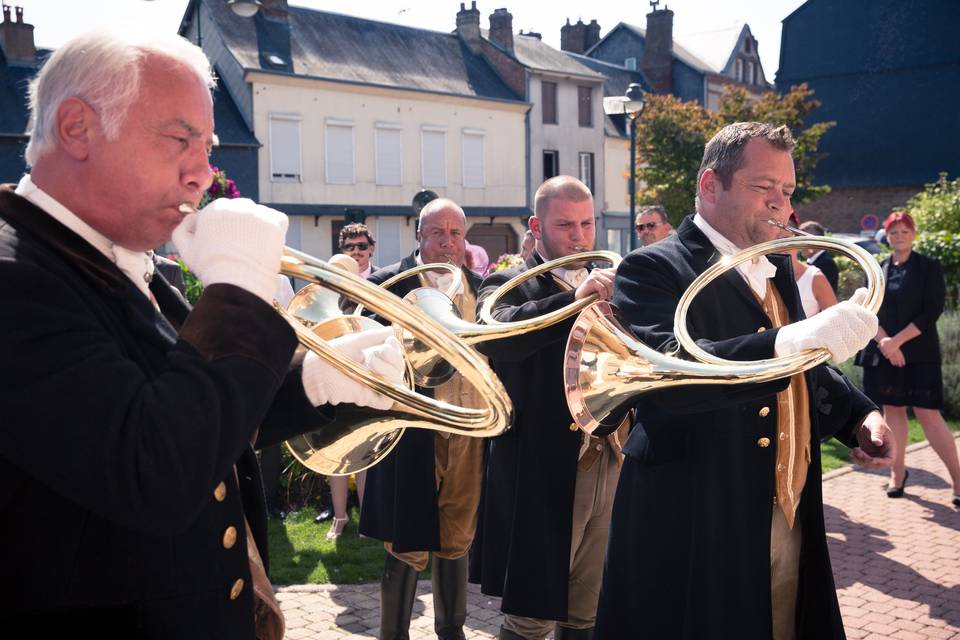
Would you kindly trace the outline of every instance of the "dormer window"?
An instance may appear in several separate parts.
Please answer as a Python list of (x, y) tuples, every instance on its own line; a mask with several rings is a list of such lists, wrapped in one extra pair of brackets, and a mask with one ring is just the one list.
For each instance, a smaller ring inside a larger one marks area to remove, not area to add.
[(748, 38), (744, 40), (744, 45), (743, 49), (745, 53), (749, 54), (750, 53), (752, 48), (751, 39)]
[(734, 62), (734, 75), (735, 79), (739, 82), (743, 82), (744, 78), (744, 67), (742, 58), (736, 58)]

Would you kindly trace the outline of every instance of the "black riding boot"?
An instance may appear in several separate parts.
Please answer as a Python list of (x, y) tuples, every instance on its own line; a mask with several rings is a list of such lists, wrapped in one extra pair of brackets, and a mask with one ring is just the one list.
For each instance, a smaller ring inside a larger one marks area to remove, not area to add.
[(432, 577), (435, 623), (435, 630), (439, 640), (465, 640), (463, 629), (466, 619), (466, 590), (468, 567), (468, 556), (454, 560), (448, 560), (433, 555)]
[(555, 629), (554, 640), (592, 640), (593, 636), (593, 628), (579, 629), (566, 628), (556, 624)]
[(409, 629), (416, 590), (418, 572), (412, 567), (388, 553), (386, 559), (381, 584), (380, 629), (379, 640), (409, 640)]

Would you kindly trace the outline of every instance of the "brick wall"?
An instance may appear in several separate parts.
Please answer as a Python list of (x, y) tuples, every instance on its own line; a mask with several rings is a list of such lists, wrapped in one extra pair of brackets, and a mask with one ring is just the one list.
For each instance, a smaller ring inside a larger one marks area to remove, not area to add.
[(860, 231), (860, 221), (865, 214), (875, 214), (881, 222), (891, 211), (901, 208), (911, 196), (922, 190), (922, 186), (910, 187), (844, 188), (834, 188), (830, 193), (811, 202), (797, 207), (801, 221), (814, 220), (818, 221), (831, 231), (855, 233)]
[(505, 54), (485, 39), (481, 43), (481, 53), (512, 90), (522, 99), (528, 99), (524, 66)]

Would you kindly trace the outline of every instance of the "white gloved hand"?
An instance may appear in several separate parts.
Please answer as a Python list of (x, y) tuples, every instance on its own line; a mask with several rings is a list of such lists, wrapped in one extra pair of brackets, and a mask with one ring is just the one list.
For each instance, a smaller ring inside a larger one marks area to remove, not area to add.
[(172, 239), (189, 269), (195, 273), (205, 287), (222, 282), (238, 286), (258, 296), (269, 304), (277, 288), (277, 280), (288, 224), (287, 215), (244, 198), (231, 199), (221, 198), (214, 201), (195, 214), (188, 214), (174, 232)]
[[(308, 352), (304, 359), (302, 370), (302, 378), (307, 397), (315, 407), (327, 404), (349, 403), (385, 410), (392, 406), (393, 400), (344, 375), (332, 365), (312, 352)], [(331, 340), (329, 344), (347, 356), (384, 377), (389, 381), (397, 383), (402, 381), (404, 369), (402, 349), (391, 328), (384, 328), (347, 335)]]
[(850, 358), (869, 343), (877, 334), (878, 322), (876, 315), (860, 305), (867, 299), (867, 290), (862, 288), (857, 290), (851, 299), (837, 304), (808, 319), (781, 328), (776, 338), (775, 349), (777, 356), (783, 356), (814, 348), (825, 348), (829, 350), (834, 361), (840, 363)]

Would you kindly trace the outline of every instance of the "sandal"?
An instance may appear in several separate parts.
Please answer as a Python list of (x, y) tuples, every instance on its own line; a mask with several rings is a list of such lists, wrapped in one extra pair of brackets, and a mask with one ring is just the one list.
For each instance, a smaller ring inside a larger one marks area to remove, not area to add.
[(340, 536), (347, 527), (347, 523), (350, 522), (350, 518), (340, 518), (334, 517), (333, 521), (330, 524), (330, 529), (327, 533), (327, 540), (335, 540), (340, 537)]
[(893, 487), (889, 486), (886, 490), (886, 494), (888, 498), (902, 498), (904, 494), (904, 488), (907, 482), (909, 475), (909, 470), (905, 470), (904, 476), (902, 484), (898, 487)]

